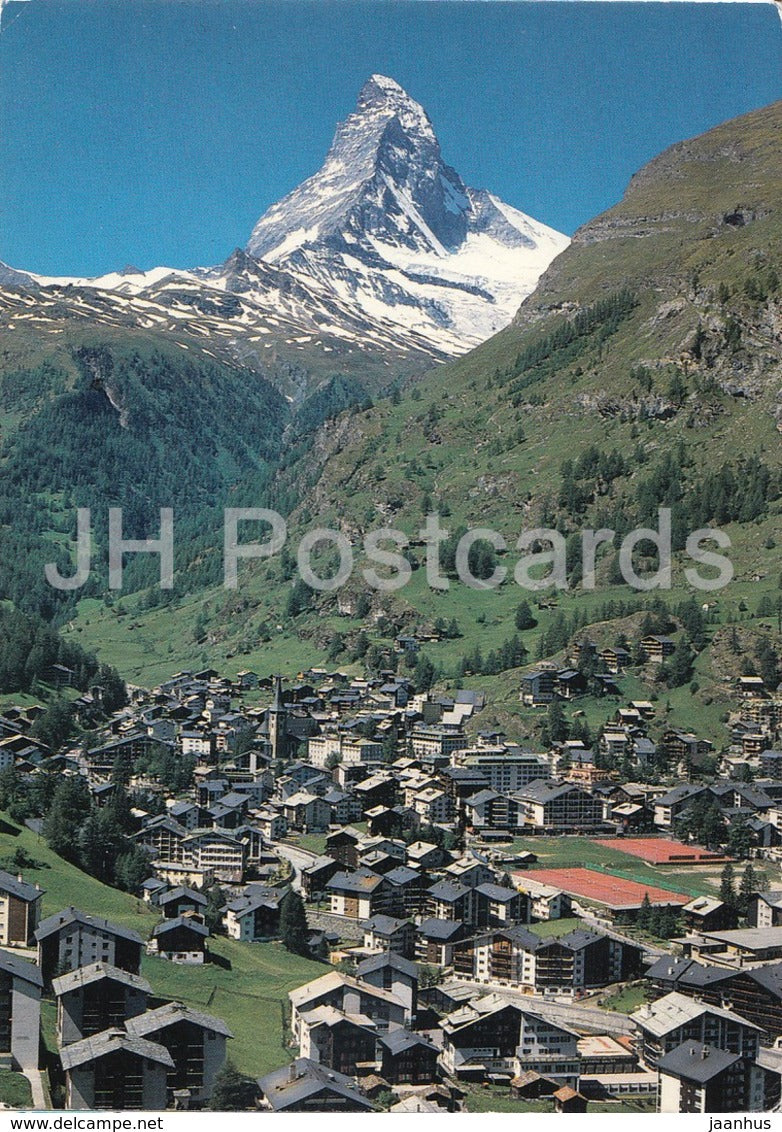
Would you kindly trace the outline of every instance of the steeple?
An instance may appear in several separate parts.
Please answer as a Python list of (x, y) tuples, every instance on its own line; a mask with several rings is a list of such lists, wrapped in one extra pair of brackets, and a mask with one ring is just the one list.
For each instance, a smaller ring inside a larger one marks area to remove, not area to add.
[(285, 755), (285, 743), (287, 732), (286, 723), (287, 711), (282, 698), (282, 678), (278, 674), (274, 679), (274, 692), (272, 702), (267, 713), (267, 728), (272, 757), (276, 760)]

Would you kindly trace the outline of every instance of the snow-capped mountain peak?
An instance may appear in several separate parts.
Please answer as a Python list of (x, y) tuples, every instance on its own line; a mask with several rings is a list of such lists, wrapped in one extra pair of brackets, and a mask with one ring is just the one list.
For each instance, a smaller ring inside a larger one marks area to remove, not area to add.
[(457, 172), (444, 162), (436, 134), (426, 111), (393, 79), (375, 73), (361, 88), (355, 109), (338, 127), (321, 169), (267, 211), (256, 224), (246, 248), (250, 255), (312, 278), (364, 312), (367, 318), (384, 320), (427, 339), (434, 349), (449, 354), (463, 352), (509, 322), (550, 261), (567, 246), (567, 238), (526, 216), (484, 190), (468, 189)]
[(73, 304), (78, 313), (107, 320), (136, 319), (140, 325), (224, 343), (239, 356), (273, 354), (277, 342), (288, 348), (374, 352), (381, 357), (438, 360), (464, 352), (508, 324), (547, 266), (570, 241), (484, 190), (470, 188), (444, 160), (429, 114), (394, 79), (375, 73), (362, 86), (355, 108), (338, 126), (321, 169), (265, 212), (256, 225), (245, 250), (234, 252), (223, 265), (185, 271), (161, 266), (144, 271), (131, 266), (96, 278), (55, 278), (18, 272), (0, 263), (0, 284), (38, 288)]

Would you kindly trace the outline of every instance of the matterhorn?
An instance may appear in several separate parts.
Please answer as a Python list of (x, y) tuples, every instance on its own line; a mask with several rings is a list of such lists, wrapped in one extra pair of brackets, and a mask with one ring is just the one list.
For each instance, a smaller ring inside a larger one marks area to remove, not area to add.
[(250, 256), (311, 280), (363, 315), (370, 340), (375, 328), (393, 332), (400, 345), (428, 346), (433, 352), (449, 356), (467, 351), (507, 324), (553, 258), (568, 246), (568, 238), (522, 213), (485, 190), (466, 187), (458, 173), (444, 162), (433, 126), (425, 110), (393, 79), (375, 74), (363, 85), (355, 110), (339, 126), (322, 168), (271, 208), (257, 221), (246, 249)]

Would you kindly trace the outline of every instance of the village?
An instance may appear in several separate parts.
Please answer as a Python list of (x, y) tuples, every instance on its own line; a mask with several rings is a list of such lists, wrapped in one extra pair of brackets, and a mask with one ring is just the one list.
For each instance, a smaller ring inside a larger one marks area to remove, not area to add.
[[(213, 1104), (231, 1073), (232, 1019), (160, 994), (141, 970), (144, 955), (182, 969), (202, 970), (221, 961), (214, 942), (223, 937), (247, 949), (270, 943), (319, 964), (323, 972), (288, 992), (279, 1066), (245, 1081), (247, 1106), (267, 1111), (538, 1111), (759, 1112), (777, 1108), (782, 1095), (782, 738), (782, 694), (755, 674), (737, 679), (724, 752), (687, 728), (657, 727), (653, 700), (622, 700), (621, 681), (632, 654), (623, 644), (601, 649), (582, 640), (565, 668), (544, 662), (521, 677), (518, 703), (546, 712), (583, 694), (595, 682), (605, 690), (606, 718), (594, 745), (568, 738), (534, 751), (480, 725), (486, 694), (471, 688), (440, 696), (393, 672), (365, 678), (316, 668), (291, 681), (244, 670), (231, 679), (212, 669), (179, 673), (151, 689), (129, 687), (126, 707), (105, 713), (98, 686), (74, 699), (74, 709), (90, 737), (51, 752), (29, 734), (39, 709), (8, 707), (0, 719), (0, 773), (28, 783), (50, 771), (87, 789), (93, 815), (127, 797), (134, 861), (142, 866), (135, 896), (154, 915), (148, 938), (86, 905), (43, 915), (44, 889), (20, 872), (0, 871), (0, 1064), (30, 1079), (35, 1106), (96, 1109), (199, 1109)], [(650, 664), (664, 663), (676, 646), (665, 636), (649, 633), (636, 643)], [(55, 1013), (55, 1055), (42, 1060), (40, 1034), (47, 1003)], [(49, 679), (68, 687), (69, 669), (59, 665)], [(706, 758), (716, 767), (708, 781), (696, 772)], [(27, 819), (39, 836), (45, 822)]]

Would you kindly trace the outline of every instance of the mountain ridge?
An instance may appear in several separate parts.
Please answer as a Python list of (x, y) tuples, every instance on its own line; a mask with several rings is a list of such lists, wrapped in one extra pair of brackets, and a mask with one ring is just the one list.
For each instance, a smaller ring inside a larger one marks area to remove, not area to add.
[(569, 241), (483, 190), (469, 190), (441, 156), (439, 143), (427, 114), (395, 81), (375, 74), (362, 86), (355, 111), (339, 125), (322, 168), (274, 205), (259, 219), (245, 249), (236, 249), (222, 264), (185, 270), (157, 267), (144, 271), (129, 267), (91, 279), (39, 276), (0, 264), (0, 286), (37, 289), (54, 295), (75, 311), (95, 294), (92, 314), (114, 324), (125, 315), (137, 325), (197, 339), (210, 338), (224, 360), (255, 366), (266, 376), (273, 373), (274, 354), (294, 355), (298, 367), (335, 377), (347, 369), (358, 376), (365, 352), (374, 357), (366, 386), (375, 389), (469, 349), (511, 319), (520, 298), (531, 290), (542, 270)]

